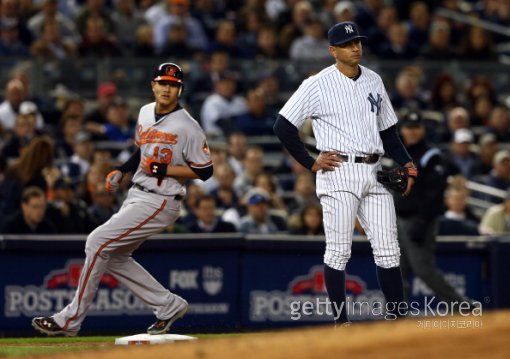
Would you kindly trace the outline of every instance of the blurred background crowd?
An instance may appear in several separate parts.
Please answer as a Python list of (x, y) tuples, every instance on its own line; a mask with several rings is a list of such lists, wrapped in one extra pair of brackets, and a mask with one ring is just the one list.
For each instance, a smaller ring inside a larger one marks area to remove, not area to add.
[[(442, 209), (440, 234), (478, 235), (503, 233), (510, 230), (510, 111), (510, 81), (506, 69), (510, 47), (510, 0), (383, 1), (291, 0), (0, 0), (0, 79), (3, 89), (0, 95), (0, 233), (88, 233), (116, 212), (130, 186), (130, 178), (124, 178), (122, 191), (113, 195), (105, 190), (104, 176), (116, 165), (125, 161), (133, 150), (133, 133), (139, 106), (151, 101), (150, 76), (156, 64), (173, 60), (184, 68), (185, 82), (182, 104), (201, 124), (209, 138), (214, 164), (214, 177), (205, 182), (189, 181), (181, 219), (166, 231), (173, 233), (206, 233), (215, 232), (323, 234), (321, 209), (315, 194), (314, 176), (284, 153), (271, 129), (279, 109), (302, 80), (333, 62), (328, 53), (327, 30), (335, 22), (355, 20), (368, 39), (364, 43), (365, 63), (383, 75), (394, 108), (402, 118), (410, 111), (418, 111), (427, 130), (426, 139), (442, 150), (450, 179)], [(314, 138), (309, 125), (302, 129), (303, 140), (313, 149)]]

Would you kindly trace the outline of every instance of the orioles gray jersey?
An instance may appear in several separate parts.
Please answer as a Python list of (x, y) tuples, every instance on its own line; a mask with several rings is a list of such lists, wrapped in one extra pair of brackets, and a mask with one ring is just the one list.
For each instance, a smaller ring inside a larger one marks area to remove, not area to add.
[[(142, 163), (144, 159), (166, 163), (171, 166), (187, 165), (193, 168), (204, 168), (212, 165), (210, 153), (204, 132), (200, 126), (185, 109), (180, 109), (162, 117), (157, 122), (155, 118), (155, 102), (143, 106), (140, 110), (137, 123), (135, 138), (136, 144), (140, 147)], [(185, 191), (184, 186), (172, 177), (165, 177), (158, 186), (158, 179), (146, 173), (140, 166), (133, 177), (133, 182), (142, 186), (156, 193), (166, 195), (183, 195)]]

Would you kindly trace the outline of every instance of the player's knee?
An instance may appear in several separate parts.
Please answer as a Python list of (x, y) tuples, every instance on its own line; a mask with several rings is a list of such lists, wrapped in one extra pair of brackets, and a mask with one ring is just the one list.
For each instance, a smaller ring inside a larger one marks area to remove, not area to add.
[(330, 267), (336, 270), (341, 270), (341, 271), (345, 270), (348, 261), (350, 257), (350, 253), (342, 254), (338, 254), (334, 255), (325, 255), (324, 259), (324, 263)]
[(374, 258), (375, 264), (380, 267), (385, 269), (397, 267), (400, 265), (400, 253), (396, 253), (392, 255), (379, 256), (375, 255)]

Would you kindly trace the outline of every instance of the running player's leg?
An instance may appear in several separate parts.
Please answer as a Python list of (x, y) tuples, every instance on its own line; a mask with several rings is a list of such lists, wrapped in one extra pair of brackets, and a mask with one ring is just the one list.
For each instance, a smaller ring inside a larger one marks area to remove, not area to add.
[(80, 277), (78, 287), (72, 302), (61, 311), (53, 316), (56, 323), (66, 331), (78, 332), (92, 301), (94, 298), (102, 276), (106, 270), (111, 257), (124, 246), (131, 246), (135, 243), (140, 244), (150, 235), (161, 231), (168, 222), (169, 215), (165, 208), (168, 202), (163, 198), (157, 203), (146, 201), (131, 201), (129, 197), (121, 209), (107, 222), (94, 230), (87, 238), (85, 251), (86, 259)]
[(185, 306), (187, 305), (186, 301), (178, 295), (172, 293), (164, 287), (148, 272), (128, 254), (123, 254), (112, 258), (108, 264), (108, 272), (112, 273), (117, 279), (152, 309), (157, 319), (163, 320), (172, 317)]
[(334, 192), (321, 195), (320, 199), (323, 210), (323, 219), (326, 237), (326, 249), (324, 257), (324, 267), (325, 283), (332, 306), (332, 310), (336, 323), (343, 323), (348, 322), (345, 287), (345, 268), (351, 254), (351, 249), (355, 218), (358, 205), (358, 198), (353, 194), (349, 192)]

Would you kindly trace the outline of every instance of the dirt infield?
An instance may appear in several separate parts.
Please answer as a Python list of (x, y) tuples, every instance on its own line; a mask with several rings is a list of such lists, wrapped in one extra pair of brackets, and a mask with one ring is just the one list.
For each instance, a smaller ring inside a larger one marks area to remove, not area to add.
[(212, 339), (203, 339), (193, 342), (147, 346), (129, 346), (82, 352), (67, 353), (50, 357), (61, 359), (73, 358), (116, 359), (147, 358), (194, 358), (198, 359), (215, 358), (257, 359), (276, 358), (289, 359), (312, 358), (359, 358), (363, 357), (384, 358), (453, 358), (457, 357), (468, 358), (510, 358), (510, 311), (486, 313), (482, 317), (428, 318), (412, 319), (396, 322), (384, 322), (357, 324), (337, 329), (326, 327), (300, 329)]

